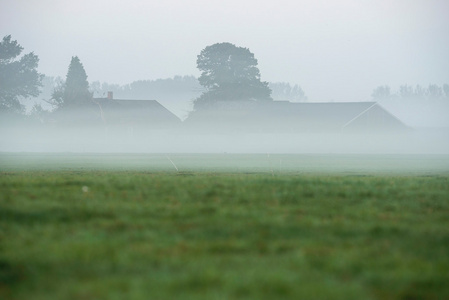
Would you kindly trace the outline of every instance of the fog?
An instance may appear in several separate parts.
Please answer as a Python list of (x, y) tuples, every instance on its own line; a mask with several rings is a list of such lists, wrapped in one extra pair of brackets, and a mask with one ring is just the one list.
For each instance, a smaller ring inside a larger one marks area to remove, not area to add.
[(71, 56), (78, 56), (85, 66), (90, 82), (96, 81), (121, 84), (127, 84), (137, 80), (151, 80), (179, 75), (200, 75), (195, 65), (196, 57), (205, 46), (226, 41), (250, 49), (259, 61), (262, 79), (271, 82), (288, 82), (300, 85), (306, 92), (310, 101), (368, 101), (372, 91), (377, 86), (387, 84), (391, 86), (410, 85), (444, 84), (449, 82), (449, 42), (447, 13), (449, 4), (446, 0), (389, 0), (369, 1), (347, 0), (333, 2), (309, 0), (304, 1), (274, 0), (220, 1), (214, 0), (168, 1), (111, 0), (87, 1), (47, 0), (37, 1), (15, 0), (0, 0), (0, 33), (2, 37), (10, 34), (28, 51), (34, 51), (40, 58), (39, 69), (44, 75), (65, 77)]
[(415, 129), (409, 128), (399, 131), (342, 131), (338, 130), (309, 132), (246, 131), (230, 125), (230, 130), (219, 129), (214, 132), (215, 124), (209, 124), (211, 128), (183, 128), (140, 130), (124, 127), (117, 130), (99, 127), (68, 128), (48, 127), (1, 127), (0, 132), (1, 139), (0, 152), (34, 152), (95, 153), (157, 153), (161, 154), (182, 153), (251, 153), (274, 154), (292, 153), (305, 154), (449, 154), (449, 130), (445, 128), (423, 128)]
[[(40, 58), (38, 70), (45, 75), (64, 78), (71, 56), (78, 56), (86, 70), (94, 98), (100, 109), (88, 117), (76, 112), (44, 117), (37, 114), (17, 119), (2, 116), (0, 123), (0, 152), (163, 153), (288, 153), (449, 154), (449, 99), (446, 91), (436, 98), (429, 97), (429, 92), (420, 98), (408, 98), (400, 96), (399, 87), (421, 85), (425, 88), (431, 84), (440, 87), (449, 82), (449, 34), (448, 2), (443, 0), (391, 1), (383, 0), (370, 2), (347, 0), (330, 3), (326, 1), (201, 1), (64, 1), (48, 0), (31, 2), (22, 0), (0, 0), (0, 32), (2, 36), (10, 35), (24, 47), (26, 53), (33, 51)], [(193, 111), (193, 101), (204, 90), (196, 80), (200, 74), (196, 66), (197, 56), (206, 46), (222, 42), (229, 42), (249, 49), (256, 57), (262, 80), (272, 88), (274, 101), (263, 109), (252, 104), (200, 112)], [(159, 110), (152, 112), (142, 108), (125, 109), (127, 115), (118, 117), (116, 109), (124, 100), (145, 101)], [(45, 109), (52, 90), (47, 86), (44, 93), (33, 99), (21, 99), (29, 112), (33, 104), (40, 103)], [(394, 91), (388, 98), (373, 98), (373, 89), (383, 85), (391, 86)], [(296, 89), (297, 95), (279, 92), (280, 87), (288, 86)], [(104, 94), (113, 91), (115, 104), (108, 104)], [(139, 122), (146, 117), (150, 122)]]

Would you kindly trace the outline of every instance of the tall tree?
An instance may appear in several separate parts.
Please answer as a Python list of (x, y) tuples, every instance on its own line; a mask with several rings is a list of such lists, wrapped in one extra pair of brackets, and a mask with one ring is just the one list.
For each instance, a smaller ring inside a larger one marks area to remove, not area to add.
[(23, 47), (19, 45), (17, 41), (12, 41), (10, 35), (4, 37), (0, 44), (0, 111), (9, 112), (22, 113), (24, 109), (23, 105), (19, 102), (20, 97), (26, 98), (39, 95), (39, 88), (44, 75), (38, 73), (37, 69), (39, 60), (38, 56), (31, 52), (20, 57), (23, 50)]
[(238, 47), (230, 43), (218, 43), (207, 47), (201, 51), (197, 58), (197, 67), (201, 72), (199, 79), (200, 84), (208, 90), (194, 101), (194, 109), (198, 109), (212, 104), (217, 101), (239, 101), (244, 100), (267, 101), (272, 101), (271, 92), (267, 82), (260, 81), (260, 72), (257, 66), (258, 62), (253, 53), (246, 48)]
[(84, 106), (92, 104), (92, 94), (89, 90), (89, 84), (87, 80), (87, 75), (84, 67), (77, 56), (71, 58), (71, 60), (65, 82), (57, 86), (54, 91), (52, 97), (53, 103), (60, 109), (67, 109), (84, 107)]

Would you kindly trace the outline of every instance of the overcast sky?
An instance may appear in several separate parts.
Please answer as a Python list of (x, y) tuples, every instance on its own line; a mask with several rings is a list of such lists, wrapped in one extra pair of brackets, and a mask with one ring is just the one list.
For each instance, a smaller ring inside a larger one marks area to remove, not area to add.
[(313, 0), (302, 1), (270, 0), (165, 0), (161, 1), (117, 0), (38, 0), (0, 0), (0, 37), (11, 34), (28, 52), (34, 51), (40, 58), (39, 70), (46, 75), (65, 77), (71, 57), (77, 55), (85, 67), (89, 80), (125, 84), (136, 80), (165, 78), (177, 75), (199, 75), (196, 65), (196, 57), (204, 47), (219, 42), (230, 42), (250, 49), (258, 60), (263, 80), (274, 82), (283, 81), (301, 85), (311, 101), (370, 101), (371, 91), (377, 86), (387, 84), (396, 89), (401, 84), (421, 85), (449, 83), (449, 0), (349, 0), (335, 1)]

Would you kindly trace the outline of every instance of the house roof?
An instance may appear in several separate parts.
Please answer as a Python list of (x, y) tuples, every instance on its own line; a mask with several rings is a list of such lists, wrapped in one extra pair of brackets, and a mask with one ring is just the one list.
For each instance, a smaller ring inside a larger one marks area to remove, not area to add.
[(265, 116), (270, 115), (282, 115), (283, 118), (290, 118), (306, 120), (326, 120), (335, 124), (343, 125), (347, 122), (356, 117), (361, 113), (377, 104), (374, 102), (340, 102), (336, 103), (332, 102), (326, 103), (297, 103), (285, 101), (274, 101), (261, 106), (258, 112)]
[(119, 99), (95, 98), (93, 101), (99, 105), (103, 119), (108, 123), (137, 124), (135, 123), (144, 124), (176, 124), (181, 123), (180, 119), (163, 106), (157, 100), (129, 100)]
[(274, 101), (265, 103), (255, 102), (240, 102), (220, 103), (213, 109), (195, 112), (192, 117), (191, 123), (198, 123), (210, 121), (222, 121), (227, 122), (231, 121), (236, 124), (240, 122), (247, 124), (262, 124), (267, 128), (279, 129), (283, 128), (290, 129), (294, 128), (313, 129), (331, 129), (335, 130), (344, 129), (347, 127), (362, 126), (361, 121), (363, 119), (363, 128), (368, 126), (375, 127), (387, 126), (406, 127), (403, 123), (375, 102), (351, 102), (303, 103), (305, 102), (297, 103), (285, 101)]

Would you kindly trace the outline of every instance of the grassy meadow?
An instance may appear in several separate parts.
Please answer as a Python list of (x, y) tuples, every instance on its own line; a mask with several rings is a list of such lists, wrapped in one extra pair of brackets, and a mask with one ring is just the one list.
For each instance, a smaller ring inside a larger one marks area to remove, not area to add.
[(210, 155), (90, 154), (28, 154), (0, 153), (0, 299), (345, 299), (449, 299), (449, 157), (442, 155), (415, 156), (367, 155), (255, 155), (221, 154)]

